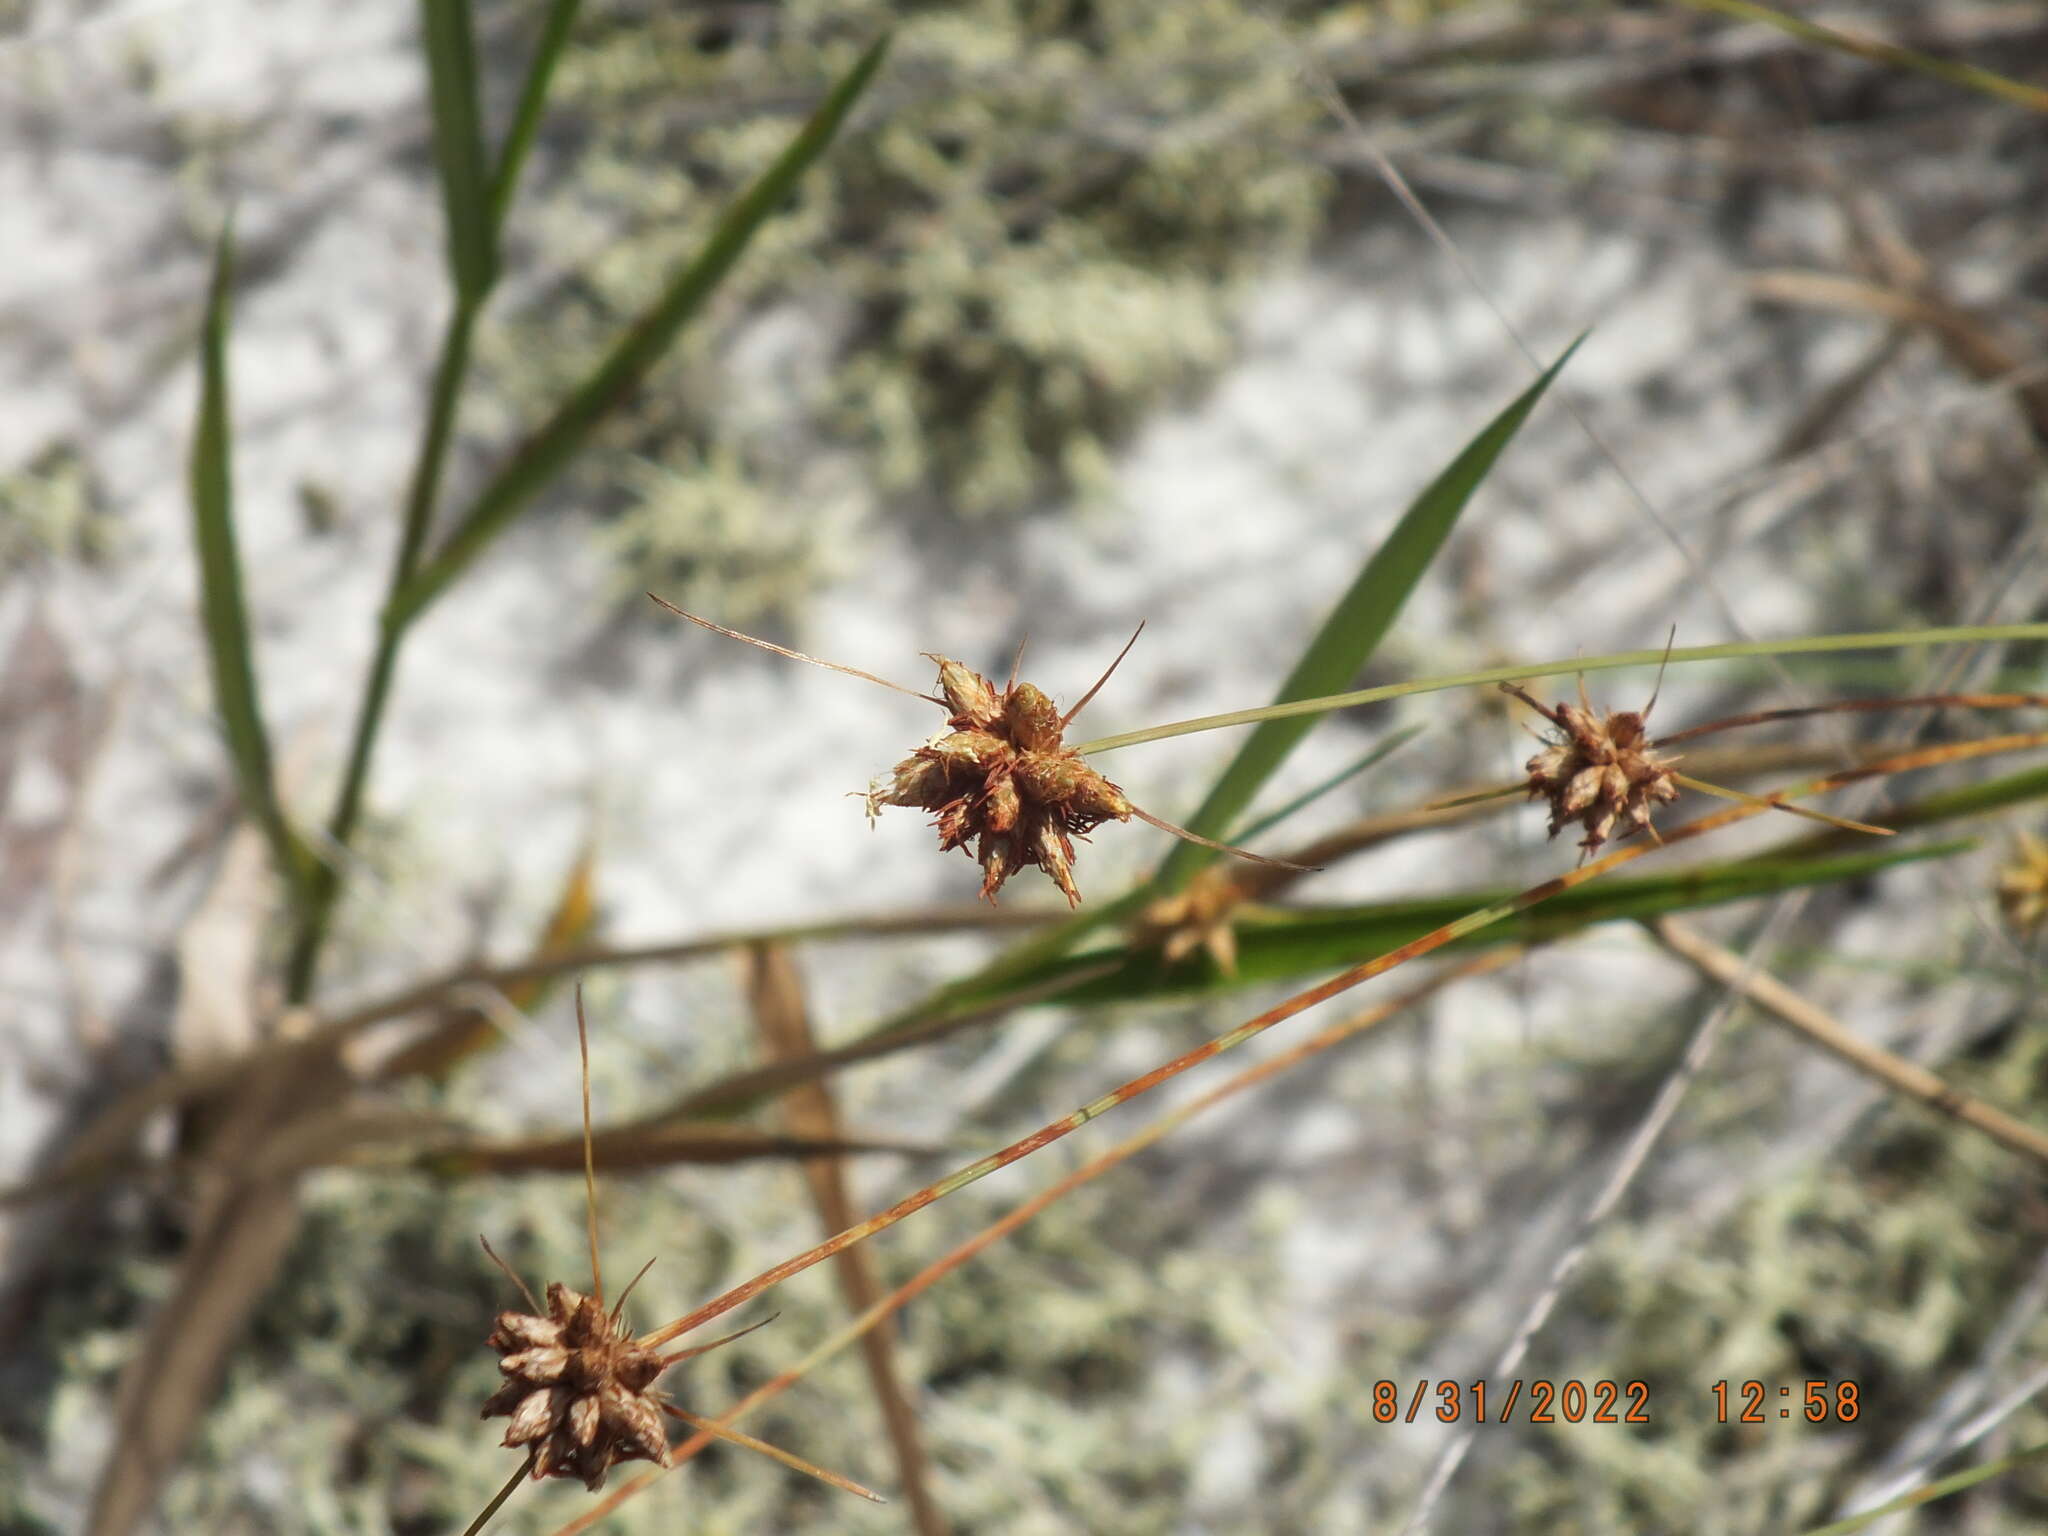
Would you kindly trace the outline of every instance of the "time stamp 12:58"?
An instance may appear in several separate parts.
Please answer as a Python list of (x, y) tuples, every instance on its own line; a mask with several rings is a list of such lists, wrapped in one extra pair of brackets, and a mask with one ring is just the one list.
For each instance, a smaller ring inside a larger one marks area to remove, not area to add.
[[(1524, 1423), (1649, 1424), (1651, 1391), (1646, 1381), (1591, 1381), (1542, 1379), (1494, 1383), (1482, 1379), (1466, 1382), (1417, 1380), (1406, 1393), (1397, 1382), (1383, 1380), (1373, 1384), (1372, 1415), (1381, 1423), (1414, 1422), (1425, 1413), (1443, 1422), (1513, 1423), (1519, 1406)], [(1713, 1382), (1710, 1387), (1717, 1423), (1759, 1424), (1798, 1417), (1814, 1423), (1853, 1423), (1860, 1413), (1860, 1392), (1855, 1381), (1811, 1379), (1798, 1384), (1773, 1387), (1759, 1380)]]

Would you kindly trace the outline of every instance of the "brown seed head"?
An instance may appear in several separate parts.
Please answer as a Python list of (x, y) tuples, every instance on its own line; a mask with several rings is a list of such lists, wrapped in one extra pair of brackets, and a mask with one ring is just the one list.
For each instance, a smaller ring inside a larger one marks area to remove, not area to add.
[(1512, 684), (1502, 686), (1553, 722), (1555, 730), (1544, 749), (1527, 761), (1529, 797), (1547, 799), (1551, 809), (1549, 832), (1553, 836), (1574, 821), (1585, 829), (1579, 847), (1590, 855), (1612, 836), (1626, 837), (1640, 831), (1655, 832), (1650, 817), (1655, 804), (1677, 800), (1676, 759), (1655, 753), (1649, 742), (1645, 712), (1617, 711), (1597, 717), (1581, 690), (1581, 703), (1545, 706)]
[(509, 1417), (504, 1442), (507, 1447), (536, 1446), (532, 1477), (577, 1477), (593, 1492), (602, 1485), (612, 1464), (639, 1458), (667, 1467), (671, 1458), (659, 1411), (665, 1396), (652, 1388), (664, 1368), (659, 1352), (642, 1344), (597, 1301), (558, 1282), (547, 1288), (548, 1315), (502, 1312), (488, 1341), (500, 1354), (505, 1383), (484, 1405), (482, 1418)]
[(938, 656), (940, 689), (951, 709), (952, 732), (915, 751), (894, 770), (892, 788), (869, 793), (870, 809), (897, 804), (932, 811), (942, 850), (967, 846), (984, 869), (982, 894), (992, 902), (1010, 876), (1023, 867), (1037, 865), (1075, 905), (1081, 898), (1072, 877), (1073, 837), (1107, 820), (1129, 820), (1134, 809), (1119, 789), (1062, 744), (1064, 722), (1051, 698), (1030, 683), (1014, 683), (999, 696), (991, 683), (958, 661)]

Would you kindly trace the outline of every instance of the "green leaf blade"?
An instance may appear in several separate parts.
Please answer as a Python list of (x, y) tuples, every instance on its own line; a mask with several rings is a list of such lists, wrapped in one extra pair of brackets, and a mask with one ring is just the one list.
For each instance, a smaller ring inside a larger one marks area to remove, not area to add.
[[(1276, 695), (1276, 704), (1333, 694), (1350, 680), (1373, 652), (1443, 544), (1472, 495), (1582, 340), (1582, 336), (1482, 431), (1414, 501), (1344, 594)], [(1213, 839), (1240, 817), (1259, 789), (1313, 726), (1315, 715), (1264, 721), (1252, 732), (1187, 825), (1193, 831)], [(1153, 879), (1154, 890), (1177, 890), (1218, 854), (1213, 850), (1184, 842), (1174, 846)]]
[(304, 864), (278, 802), (250, 640), (233, 508), (232, 443), (227, 341), (233, 272), (232, 224), (220, 234), (201, 335), (201, 389), (189, 468), (195, 545), (199, 569), (199, 601), (216, 701), (244, 806), (266, 833), (280, 872), (296, 899), (303, 883)]
[(481, 493), (457, 530), (394, 599), (384, 621), (390, 626), (408, 623), (437, 598), (587, 443), (603, 420), (629, 396), (712, 294), (761, 227), (830, 143), (881, 65), (890, 40), (885, 36), (865, 52), (778, 158), (726, 213), (701, 251), (545, 423), (525, 441)]
[(460, 300), (471, 308), (479, 305), (497, 278), (497, 222), (493, 214), (495, 196), (483, 146), (480, 97), (469, 0), (421, 0), (423, 45), (427, 61), (435, 147), (446, 212), (449, 268)]
[(502, 237), (504, 222), (538, 129), (555, 70), (564, 52), (582, 0), (553, 0), (524, 82), (517, 107), (490, 184), (490, 220), (494, 239)]

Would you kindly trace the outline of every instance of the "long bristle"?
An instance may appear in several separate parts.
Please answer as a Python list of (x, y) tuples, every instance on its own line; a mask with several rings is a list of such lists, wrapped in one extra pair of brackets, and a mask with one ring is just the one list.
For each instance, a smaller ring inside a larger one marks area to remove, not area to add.
[(769, 1443), (667, 1403), (662, 1403), (663, 1411), (698, 1430), (767, 1456), (788, 1467), (847, 1492), (853, 1493), (878, 1504), (887, 1503), (879, 1494), (839, 1474), (833, 1473)]
[(662, 1357), (663, 1369), (712, 1351), (767, 1326), (779, 1317), (777, 1313), (752, 1325), (708, 1342), (675, 1352)]
[(527, 1303), (530, 1312), (539, 1316), (545, 1311), (520, 1276), (492, 1247), (488, 1240), (480, 1235), (479, 1240), (484, 1250), (494, 1263), (517, 1288)]
[(1661, 688), (1675, 641), (1676, 626), (1674, 622), (1667, 635), (1667, 643), (1650, 699), (1641, 713), (1643, 720), (1647, 722), (1661, 693)]
[(808, 655), (726, 627), (681, 609), (650, 592), (648, 596), (659, 605), (679, 617), (732, 639), (738, 640), (784, 657), (866, 680), (906, 695), (943, 706), (945, 701), (929, 694), (921, 693), (859, 669)]
[(654, 1265), (656, 1259), (651, 1257), (641, 1267), (616, 1299), (611, 1312), (612, 1321), (615, 1325), (622, 1315), (625, 1303), (633, 1290)]
[(1128, 641), (1099, 679), (1060, 720), (1062, 731), (1096, 695), (1128, 654), (1145, 626), (1142, 619)]
[(1130, 810), (1141, 820), (1182, 840), (1229, 854), (1247, 861), (1300, 872), (1313, 872), (1321, 868), (1257, 854), (1236, 846), (1210, 839), (1169, 822), (1133, 805)]

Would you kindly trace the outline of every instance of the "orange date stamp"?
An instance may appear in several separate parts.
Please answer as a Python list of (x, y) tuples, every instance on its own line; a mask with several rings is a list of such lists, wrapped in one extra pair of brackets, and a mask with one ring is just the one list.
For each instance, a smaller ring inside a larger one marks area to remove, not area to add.
[(1511, 1423), (1519, 1410), (1522, 1423), (1649, 1424), (1649, 1388), (1647, 1382), (1537, 1378), (1499, 1383), (1477, 1380), (1467, 1382), (1418, 1380), (1405, 1395), (1397, 1383), (1382, 1379), (1373, 1386), (1372, 1414), (1379, 1423), (1416, 1422), (1426, 1415), (1444, 1423)]

